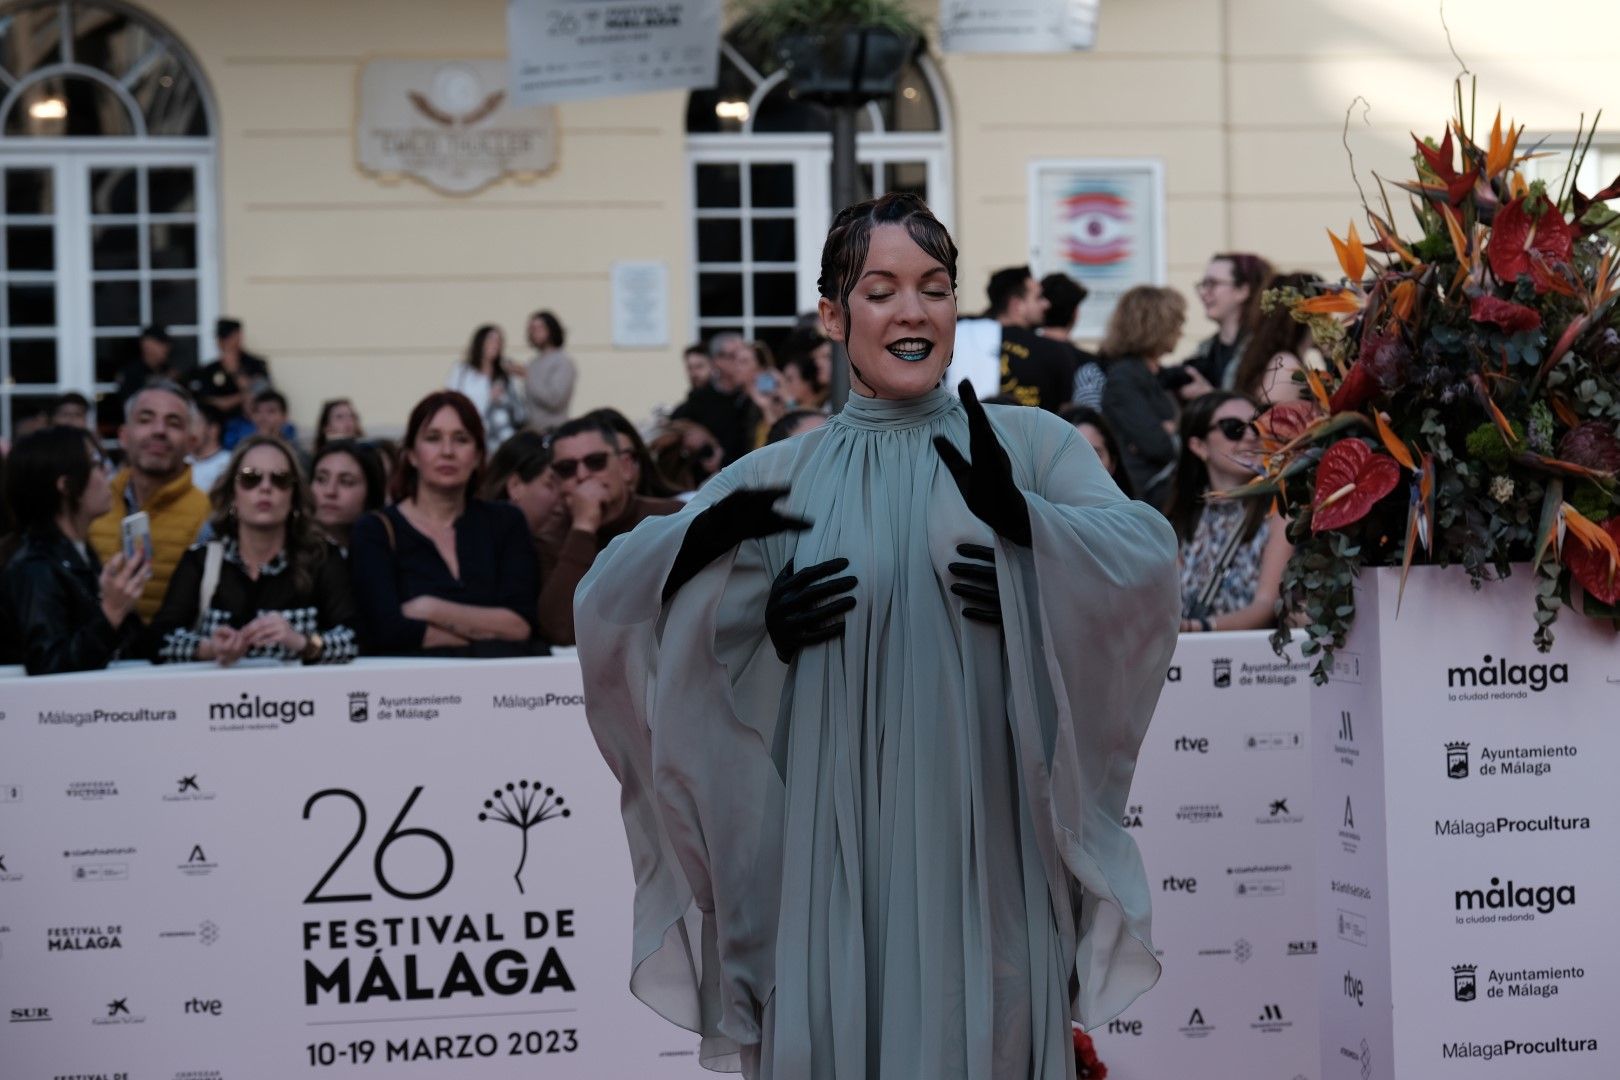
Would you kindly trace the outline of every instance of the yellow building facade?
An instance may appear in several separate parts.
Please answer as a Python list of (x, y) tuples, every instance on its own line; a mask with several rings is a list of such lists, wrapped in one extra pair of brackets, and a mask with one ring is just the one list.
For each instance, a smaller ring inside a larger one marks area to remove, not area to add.
[[(580, 373), (575, 410), (612, 403), (637, 419), (684, 394), (680, 346), (725, 324), (740, 288), (755, 331), (783, 324), (812, 300), (827, 200), (826, 135), (792, 129), (791, 104), (757, 80), (754, 125), (772, 115), (786, 130), (742, 132), (742, 122), (692, 122), (714, 100), (672, 91), (558, 106), (556, 165), (543, 175), (501, 180), (473, 194), (446, 195), (412, 179), (379, 179), (358, 167), (355, 138), (360, 70), (370, 58), (497, 59), (505, 55), (505, 5), (496, 0), (449, 4), (424, 0), (151, 0), (145, 4), (0, 4), (0, 86), (8, 104), (0, 161), (7, 174), (6, 418), (48, 392), (109, 385), (135, 319), (188, 327), (197, 359), (209, 360), (212, 319), (225, 313), (245, 321), (249, 349), (266, 357), (305, 431), (324, 397), (350, 395), (373, 431), (397, 430), (414, 399), (441, 383), (478, 323), (498, 323), (519, 360), (527, 314), (546, 307), (563, 319)], [(961, 249), (961, 309), (979, 311), (990, 270), (1029, 260), (1029, 163), (1046, 158), (1152, 158), (1163, 162), (1168, 282), (1189, 296), (1210, 252), (1251, 249), (1283, 269), (1333, 270), (1324, 230), (1361, 216), (1343, 144), (1345, 126), (1363, 180), (1409, 173), (1410, 133), (1440, 135), (1458, 68), (1436, 5), (1399, 0), (1103, 0), (1094, 51), (1043, 55), (939, 55), (907, 75), (913, 96), (867, 124), (861, 151), (879, 185), (923, 189), (952, 228)], [(1615, 103), (1606, 6), (1594, 0), (1549, 0), (1532, 15), (1505, 0), (1455, 0), (1445, 10), (1455, 51), (1479, 77), (1479, 122), (1488, 125), (1498, 103), (1534, 137), (1567, 145), (1580, 115)], [(126, 68), (109, 76), (150, 110), (194, 75), (199, 109), (96, 146), (33, 131), (20, 83), (41, 65), (85, 62), (89, 49), (51, 48), (45, 10), (125, 20), (146, 44), (170, 37), (168, 79)], [(611, 272), (624, 259), (667, 267), (668, 346), (623, 348), (612, 343)], [(146, 236), (114, 271), (83, 254), (120, 227)], [(752, 177), (749, 207), (713, 205), (710, 180)], [(110, 179), (122, 153), (147, 173), (127, 206)], [(1589, 173), (1618, 164), (1601, 132)], [(1210, 331), (1193, 306), (1187, 344)], [(55, 184), (47, 199), (29, 185), (44, 169)], [(740, 231), (749, 234), (742, 268), (729, 249)]]

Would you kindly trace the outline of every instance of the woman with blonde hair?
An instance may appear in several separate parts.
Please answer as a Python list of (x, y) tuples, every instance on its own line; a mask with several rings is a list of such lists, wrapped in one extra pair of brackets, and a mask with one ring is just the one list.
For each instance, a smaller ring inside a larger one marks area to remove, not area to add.
[(1101, 350), (1107, 372), (1101, 411), (1120, 441), (1124, 465), (1140, 498), (1159, 506), (1178, 458), (1176, 399), (1159, 383), (1161, 360), (1178, 344), (1185, 318), (1186, 302), (1174, 289), (1144, 285), (1131, 288), (1120, 297), (1110, 317)]

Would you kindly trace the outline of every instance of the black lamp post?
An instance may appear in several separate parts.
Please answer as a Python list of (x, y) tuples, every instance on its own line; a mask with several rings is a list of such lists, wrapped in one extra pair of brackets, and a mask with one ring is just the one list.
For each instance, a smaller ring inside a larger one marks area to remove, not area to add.
[[(778, 52), (788, 72), (788, 81), (796, 96), (828, 107), (832, 120), (831, 209), (833, 214), (870, 196), (861, 183), (856, 151), (858, 112), (870, 102), (892, 96), (901, 73), (917, 49), (918, 37), (881, 27), (848, 27), (783, 35)], [(849, 393), (848, 364), (841, 345), (834, 343), (835, 360), (829, 401), (835, 410), (842, 407)]]

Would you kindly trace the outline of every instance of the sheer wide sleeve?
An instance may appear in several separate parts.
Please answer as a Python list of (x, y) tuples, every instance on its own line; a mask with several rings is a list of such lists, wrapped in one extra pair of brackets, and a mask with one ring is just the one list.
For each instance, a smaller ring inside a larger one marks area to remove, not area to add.
[(1002, 589), (1007, 651), (1014, 672), (1011, 710), (1034, 821), (1051, 823), (1050, 833), (1039, 829), (1056, 911), (1071, 911), (1074, 924), (1059, 929), (1072, 935), (1079, 987), (1072, 1016), (1089, 1028), (1108, 1021), (1154, 984), (1160, 971), (1150, 937), (1150, 895), (1139, 851), (1121, 824), (1138, 752), (1159, 696), (1176, 643), (1179, 610), (1173, 529), (1152, 507), (1121, 495), (1089, 445), (1068, 425), (1029, 409), (1011, 428), (1023, 427), (1031, 477), (1019, 476), (1031, 514), (1033, 543), (1028, 549), (999, 540), (998, 563), (1010, 569), (1015, 587)]
[(575, 594), (575, 623), (590, 726), (604, 756), (622, 786), (621, 804), (636, 882), (631, 988), (638, 998), (671, 1021), (703, 1035), (699, 1058), (708, 1069), (738, 1071), (740, 1045), (759, 1041), (759, 1019), (774, 986), (775, 901), (763, 892), (780, 880), (783, 783), (770, 754), (785, 672), (765, 637), (764, 609), (770, 586), (761, 544), (752, 541), (707, 566), (663, 606), (661, 591), (692, 516), (736, 486), (757, 486), (759, 480), (738, 478), (739, 465), (714, 479), (681, 514), (647, 519), (630, 533), (615, 539), (596, 561)]

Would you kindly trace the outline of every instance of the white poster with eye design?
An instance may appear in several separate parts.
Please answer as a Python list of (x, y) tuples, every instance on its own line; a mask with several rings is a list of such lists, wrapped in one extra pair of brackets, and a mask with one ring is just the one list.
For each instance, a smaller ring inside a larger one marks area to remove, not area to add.
[(1164, 226), (1164, 169), (1160, 159), (1096, 159), (1032, 160), (1028, 169), (1030, 266), (1037, 277), (1064, 272), (1082, 283), (1087, 291), (1073, 335), (1079, 340), (1100, 340), (1117, 299), (1131, 287), (1144, 284), (1163, 285), (1167, 279), (1166, 246)]

